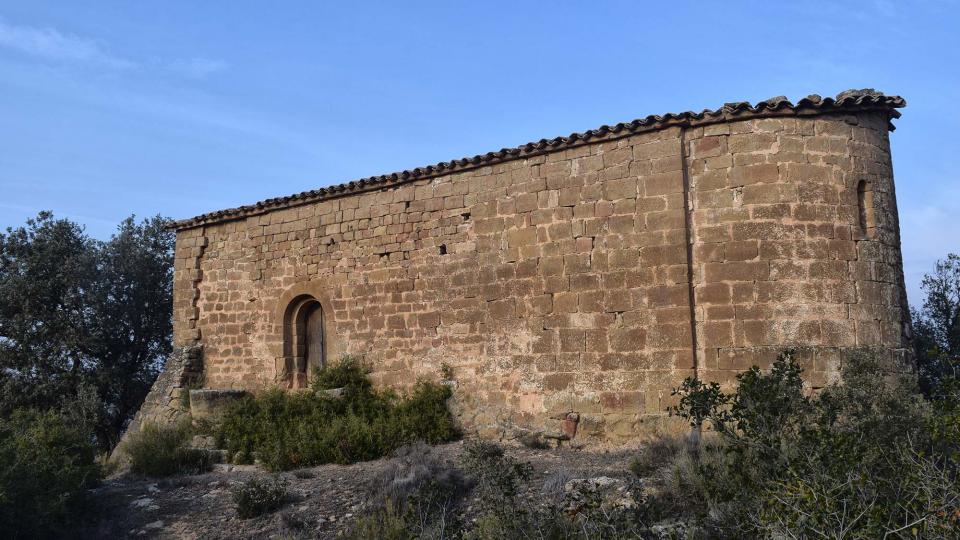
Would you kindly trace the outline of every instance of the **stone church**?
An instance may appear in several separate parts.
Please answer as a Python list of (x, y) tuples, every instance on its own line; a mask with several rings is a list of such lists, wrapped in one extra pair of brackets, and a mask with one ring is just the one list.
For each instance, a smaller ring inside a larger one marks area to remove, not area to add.
[[(662, 429), (671, 389), (690, 375), (726, 384), (749, 365), (767, 366), (786, 347), (795, 348), (811, 387), (823, 386), (836, 376), (846, 348), (871, 347), (904, 362), (910, 341), (888, 133), (905, 100), (864, 89), (828, 98), (812, 95), (793, 103), (782, 96), (757, 103), (729, 103), (718, 109), (655, 116), (391, 174), (377, 176), (176, 221), (174, 346), (194, 351), (190, 359), (205, 388), (255, 390), (277, 385), (294, 390), (307, 386), (313, 370), (349, 355), (363, 359), (378, 384), (401, 388), (421, 377), (439, 380), (442, 365), (455, 389), (452, 406), (465, 428), (491, 437), (532, 430), (567, 433), (580, 439), (620, 442)], [(168, 380), (147, 402), (181, 383)]]

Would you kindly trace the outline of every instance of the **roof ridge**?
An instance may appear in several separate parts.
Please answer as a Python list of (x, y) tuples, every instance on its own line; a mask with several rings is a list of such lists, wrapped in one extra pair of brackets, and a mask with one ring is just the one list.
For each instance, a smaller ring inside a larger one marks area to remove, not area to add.
[[(602, 126), (581, 133), (575, 132), (569, 135), (529, 142), (518, 146), (387, 174), (366, 177), (349, 182), (287, 196), (268, 199), (249, 205), (207, 213), (191, 218), (172, 222), (168, 227), (179, 230), (256, 215), (269, 211), (372, 190), (425, 178), (429, 178), (568, 148), (681, 125), (688, 127), (752, 118), (783, 115), (807, 115), (858, 110), (887, 110), (890, 120), (901, 117), (895, 109), (905, 107), (907, 102), (900, 96), (889, 96), (873, 89), (851, 90), (840, 93), (834, 98), (811, 94), (793, 103), (783, 95), (769, 98), (753, 105), (749, 102), (730, 102), (715, 110), (705, 109), (698, 113), (691, 111), (648, 116), (628, 122)], [(891, 122), (889, 130), (895, 129)]]

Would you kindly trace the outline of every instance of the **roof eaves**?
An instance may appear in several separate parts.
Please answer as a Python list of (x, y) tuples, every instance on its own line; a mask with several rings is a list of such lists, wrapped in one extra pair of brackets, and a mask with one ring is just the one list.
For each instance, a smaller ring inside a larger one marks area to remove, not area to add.
[[(896, 109), (906, 107), (906, 102), (901, 96), (889, 96), (871, 89), (843, 91), (834, 98), (811, 95), (801, 99), (795, 104), (782, 95), (756, 103), (740, 102), (725, 103), (720, 109), (655, 115), (611, 126), (605, 125), (585, 132), (531, 142), (514, 147), (388, 174), (363, 178), (345, 183), (282, 197), (268, 199), (249, 205), (207, 213), (192, 218), (170, 222), (169, 229), (180, 230), (257, 215), (270, 211), (380, 189), (413, 181), (482, 167), (606, 140), (616, 139), (640, 133), (661, 130), (676, 126), (692, 127), (761, 117), (800, 116), (871, 110), (886, 110), (890, 121), (901, 116)], [(895, 129), (891, 121), (889, 130)]]

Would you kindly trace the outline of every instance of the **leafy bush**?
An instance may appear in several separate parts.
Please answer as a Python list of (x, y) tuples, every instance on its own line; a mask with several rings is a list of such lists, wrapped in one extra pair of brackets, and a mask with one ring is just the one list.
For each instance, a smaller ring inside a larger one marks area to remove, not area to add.
[(372, 385), (362, 364), (355, 358), (346, 355), (338, 362), (315, 371), (311, 383), (311, 389), (316, 390), (324, 390), (342, 388), (348, 393), (358, 394), (370, 390)]
[(153, 424), (145, 424), (140, 432), (133, 434), (123, 448), (130, 457), (131, 472), (152, 477), (161, 477), (179, 474), (198, 474), (208, 471), (212, 468), (212, 460), (207, 451), (186, 447), (192, 433), (188, 423), (169, 426), (160, 426)]
[(803, 395), (801, 371), (788, 352), (780, 356), (767, 375), (755, 367), (741, 374), (737, 390), (730, 395), (692, 378), (676, 391), (682, 398), (672, 412), (688, 419), (693, 427), (707, 421), (719, 437), (720, 446), (703, 446), (698, 453), (681, 452), (660, 472), (661, 502), (673, 501), (723, 536), (800, 537), (899, 537), (950, 538), (960, 523), (960, 489), (958, 485), (957, 438), (953, 437), (956, 405), (947, 397), (931, 404), (922, 398), (912, 378), (891, 374), (868, 353), (861, 352), (846, 358), (842, 383), (825, 388), (816, 398)]
[(29, 410), (17, 410), (7, 419), (0, 420), (0, 497), (0, 528), (9, 538), (62, 536), (74, 517), (81, 514), (86, 502), (84, 491), (98, 483), (100, 473), (91, 432), (54, 411), (40, 412)]
[[(694, 428), (709, 428), (693, 445), (681, 437), (667, 437), (647, 445), (630, 466), (642, 480), (642, 493), (630, 479), (575, 479), (563, 470), (545, 479), (541, 491), (528, 493), (532, 467), (507, 455), (498, 444), (474, 440), (465, 442), (460, 464), (472, 482), (470, 509), (478, 516), (465, 524), (445, 517), (448, 513), (413, 510), (425, 478), (439, 475), (413, 458), (389, 468), (376, 511), (361, 517), (348, 534), (349, 538), (549, 538), (564, 539), (615, 538), (955, 538), (960, 522), (960, 385), (943, 378), (929, 401), (918, 392), (915, 379), (891, 372), (866, 351), (845, 359), (842, 381), (811, 396), (804, 389), (801, 370), (789, 352), (782, 354), (767, 373), (755, 367), (740, 374), (736, 391), (724, 392), (720, 386), (690, 378), (676, 392), (680, 399), (671, 412), (687, 419)], [(602, 485), (623, 486), (606, 492)]]
[[(451, 441), (458, 436), (453, 419), (445, 404), (450, 395), (450, 388), (424, 381), (418, 382), (408, 395), (400, 396), (390, 391), (374, 389), (360, 363), (348, 358), (338, 364), (316, 372), (311, 392), (289, 393), (276, 388), (256, 397), (249, 396), (229, 406), (216, 430), (219, 445), (242, 459), (249, 459), (255, 452), (267, 469), (276, 471), (327, 463), (345, 464), (383, 457), (402, 445), (420, 440), (430, 443)], [(341, 397), (331, 397), (321, 391), (332, 388), (345, 388)]]
[(275, 511), (283, 505), (287, 497), (287, 486), (286, 482), (278, 478), (267, 480), (262, 480), (258, 478), (253, 478), (234, 487), (232, 491), (233, 500), (237, 508), (238, 516), (242, 519), (248, 519), (260, 516)]

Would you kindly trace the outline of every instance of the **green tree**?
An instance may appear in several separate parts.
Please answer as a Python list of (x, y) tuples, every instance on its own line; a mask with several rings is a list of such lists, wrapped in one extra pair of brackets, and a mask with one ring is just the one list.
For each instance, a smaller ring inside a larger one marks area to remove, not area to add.
[(926, 295), (921, 310), (912, 310), (912, 320), (915, 332), (915, 342), (924, 390), (929, 390), (944, 378), (960, 378), (960, 256), (950, 253), (945, 260), (937, 261), (933, 274), (926, 274), (921, 283), (921, 288)]
[(0, 369), (3, 384), (0, 400), (4, 415), (19, 407), (50, 408), (58, 404), (62, 396), (73, 394), (91, 370), (91, 349), (87, 339), (87, 325), (91, 319), (87, 299), (88, 293), (96, 274), (95, 244), (79, 226), (67, 220), (55, 220), (50, 213), (42, 213), (35, 219), (28, 220), (26, 226), (7, 230), (7, 234), (0, 234)]
[(165, 229), (166, 220), (156, 217), (138, 223), (130, 216), (121, 223), (116, 234), (107, 242), (99, 244), (97, 251), (98, 274), (88, 295), (90, 310), (95, 318), (89, 328), (97, 363), (94, 384), (101, 398), (109, 407), (106, 411), (101, 434), (114, 438), (120, 434), (126, 423), (138, 410), (171, 349), (173, 260), (174, 234)]
[(0, 233), (0, 414), (9, 415), (16, 409), (27, 407), (42, 410), (60, 407), (64, 401), (84, 401), (84, 408), (96, 404), (95, 428), (98, 445), (105, 450), (115, 443), (124, 425), (140, 405), (170, 348), (173, 234), (164, 229), (165, 220), (157, 216), (137, 223), (132, 217), (125, 220), (108, 242), (100, 242), (87, 236), (82, 227), (65, 219), (55, 219), (51, 213), (43, 212), (23, 226)]

